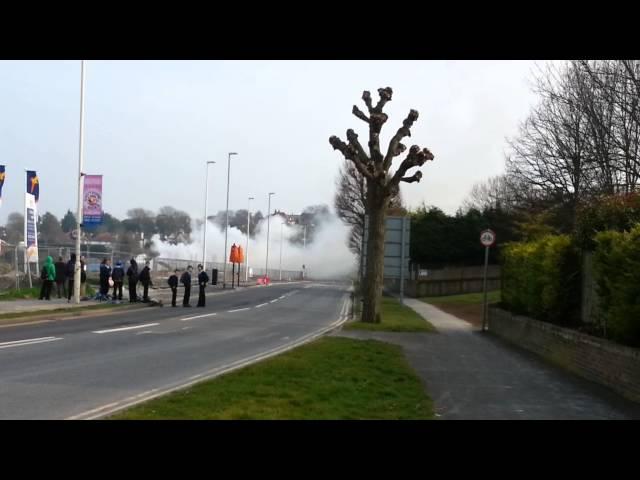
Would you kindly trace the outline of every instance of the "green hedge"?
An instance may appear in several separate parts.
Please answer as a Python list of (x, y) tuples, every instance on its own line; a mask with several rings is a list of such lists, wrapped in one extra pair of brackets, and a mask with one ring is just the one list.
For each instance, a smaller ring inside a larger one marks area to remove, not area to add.
[(513, 312), (563, 325), (572, 325), (580, 323), (580, 255), (571, 237), (566, 235), (547, 235), (535, 241), (512, 243), (505, 246), (502, 253), (502, 303)]
[(595, 237), (595, 248), (593, 260), (594, 274), (600, 300), (602, 322), (606, 330), (607, 337), (619, 342), (634, 346), (640, 346), (640, 223), (626, 232), (607, 231), (598, 233)]

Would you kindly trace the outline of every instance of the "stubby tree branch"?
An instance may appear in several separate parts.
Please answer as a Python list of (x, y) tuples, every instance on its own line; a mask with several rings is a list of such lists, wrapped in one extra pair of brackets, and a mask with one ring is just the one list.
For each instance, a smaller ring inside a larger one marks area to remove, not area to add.
[(405, 175), (408, 170), (414, 167), (421, 166), (427, 161), (433, 160), (434, 158), (433, 154), (426, 148), (421, 150), (419, 146), (413, 145), (410, 149), (408, 154), (389, 182), (389, 186), (397, 186), (401, 180), (409, 183), (413, 182), (420, 181), (421, 175), (416, 177), (416, 175), (409, 177), (405, 180)]
[(371, 100), (371, 96), (369, 91), (364, 91), (362, 95), (362, 99), (365, 103), (367, 107), (370, 114), (373, 113), (373, 109)]
[(367, 123), (370, 123), (370, 119), (360, 110), (358, 108), (355, 104), (352, 110), (353, 115)]
[(422, 172), (418, 170), (415, 174), (409, 177), (401, 177), (400, 181), (408, 183), (418, 182), (420, 181), (422, 177)]
[(335, 136), (331, 136), (329, 140), (330, 143), (335, 150), (339, 150), (343, 155), (347, 159), (352, 161), (359, 172), (364, 176), (369, 179), (373, 178), (373, 175), (359, 157), (359, 155), (355, 146), (351, 144), (348, 145), (341, 140)]
[(412, 109), (409, 113), (407, 117), (403, 122), (403, 126), (399, 128), (397, 132), (390, 142), (388, 150), (384, 160), (384, 169), (387, 170), (390, 168), (393, 158), (401, 154), (406, 148), (405, 146), (400, 143), (403, 138), (411, 136), (410, 129), (415, 121), (417, 120), (419, 115), (417, 111)]
[(374, 109), (375, 113), (382, 113), (383, 106), (389, 101), (391, 101), (393, 92), (391, 87), (387, 87), (385, 88), (378, 88), (378, 92), (380, 99), (378, 103)]

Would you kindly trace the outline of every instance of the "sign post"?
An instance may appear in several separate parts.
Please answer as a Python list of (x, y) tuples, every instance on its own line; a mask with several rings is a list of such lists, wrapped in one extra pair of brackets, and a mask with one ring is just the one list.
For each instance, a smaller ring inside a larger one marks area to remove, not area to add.
[(484, 296), (483, 307), (483, 316), (482, 331), (487, 331), (487, 315), (488, 311), (487, 296), (487, 280), (488, 266), (489, 248), (495, 243), (496, 237), (495, 233), (492, 230), (488, 229), (481, 232), (480, 241), (485, 248), (485, 259), (484, 268), (483, 289)]

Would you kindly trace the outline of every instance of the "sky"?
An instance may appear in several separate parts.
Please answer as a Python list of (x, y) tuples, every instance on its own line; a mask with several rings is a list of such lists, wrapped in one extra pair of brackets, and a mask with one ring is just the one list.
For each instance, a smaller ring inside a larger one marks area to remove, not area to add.
[[(297, 213), (310, 204), (332, 204), (337, 172), (344, 159), (327, 142), (332, 134), (346, 140), (345, 130), (352, 127), (366, 144), (367, 126), (351, 114), (353, 104), (366, 111), (360, 95), (368, 89), (376, 102), (378, 87), (393, 87), (393, 100), (384, 108), (389, 118), (381, 134), (383, 150), (412, 107), (421, 114), (405, 144), (430, 148), (436, 159), (424, 165), (422, 182), (401, 185), (406, 206), (434, 205), (451, 214), (457, 210), (474, 183), (504, 171), (505, 138), (513, 135), (535, 101), (529, 82), (537, 61), (334, 61), (86, 61), (84, 173), (104, 175), (103, 205), (106, 211), (122, 219), (130, 208), (140, 207), (156, 211), (167, 204), (199, 218), (203, 217), (206, 161), (215, 161), (209, 176), (209, 214), (226, 208), (227, 152), (239, 153), (231, 159), (229, 209), (246, 209), (247, 197), (254, 196), (251, 209), (266, 212), (268, 193), (273, 191), (272, 208)], [(9, 213), (24, 209), (25, 169), (36, 169), (40, 179), (39, 214), (50, 211), (59, 217), (76, 208), (80, 101), (80, 61), (0, 61), (0, 164), (6, 165), (6, 179), (2, 194), (0, 223), (4, 223)], [(403, 156), (395, 158), (393, 171)]]

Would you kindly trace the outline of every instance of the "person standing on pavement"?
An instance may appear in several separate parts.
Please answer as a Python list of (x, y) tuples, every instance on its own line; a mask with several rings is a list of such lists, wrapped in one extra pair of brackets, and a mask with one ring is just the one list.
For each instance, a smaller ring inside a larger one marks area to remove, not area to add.
[(40, 295), (40, 300), (45, 299), (50, 301), (50, 295), (53, 284), (56, 278), (56, 272), (52, 257), (48, 255), (43, 266), (41, 278), (42, 280), (42, 285)]
[(176, 307), (176, 302), (178, 283), (178, 278), (177, 274), (179, 270), (175, 268), (174, 274), (169, 277), (168, 282), (169, 285), (171, 289), (172, 295), (172, 304), (171, 302), (172, 307)]
[(183, 302), (183, 307), (191, 307), (190, 302), (191, 278), (192, 267), (188, 266), (187, 270), (183, 273), (180, 280), (184, 287), (185, 288)]
[(81, 280), (80, 295), (81, 299), (87, 298), (86, 297), (86, 288), (87, 274), (86, 272), (87, 268), (86, 261), (84, 256), (80, 256), (81, 272)]
[(112, 273), (112, 278), (114, 283), (113, 290), (113, 300), (122, 301), (123, 281), (125, 274), (121, 261), (118, 261)]
[[(66, 265), (64, 262), (62, 257), (60, 256), (58, 260), (55, 264), (56, 276), (55, 280), (57, 289), (57, 295), (59, 299), (67, 296), (66, 293), (65, 283), (66, 277)], [(61, 294), (61, 289), (62, 291), (62, 297)]]
[(199, 275), (198, 273), (199, 296), (197, 307), (205, 307), (205, 287), (209, 280), (207, 273), (203, 270), (203, 266), (198, 264), (198, 269)]
[(74, 277), (76, 258), (76, 254), (72, 253), (69, 260), (66, 265), (65, 273), (68, 280), (68, 294), (67, 298), (69, 304), (71, 299), (71, 298), (74, 293)]
[(137, 302), (137, 293), (136, 291), (139, 273), (137, 263), (133, 257), (130, 261), (130, 266), (127, 271), (128, 283), (129, 295), (129, 299), (130, 303)]
[(151, 277), (150, 272), (150, 262), (146, 260), (145, 265), (140, 274), (139, 279), (143, 286), (143, 302), (148, 304), (149, 300), (148, 292), (149, 290), (149, 286), (152, 285)]
[(104, 300), (108, 299), (109, 285), (109, 279), (111, 276), (111, 272), (110, 259), (104, 258), (100, 266), (100, 292), (99, 296), (100, 300)]

